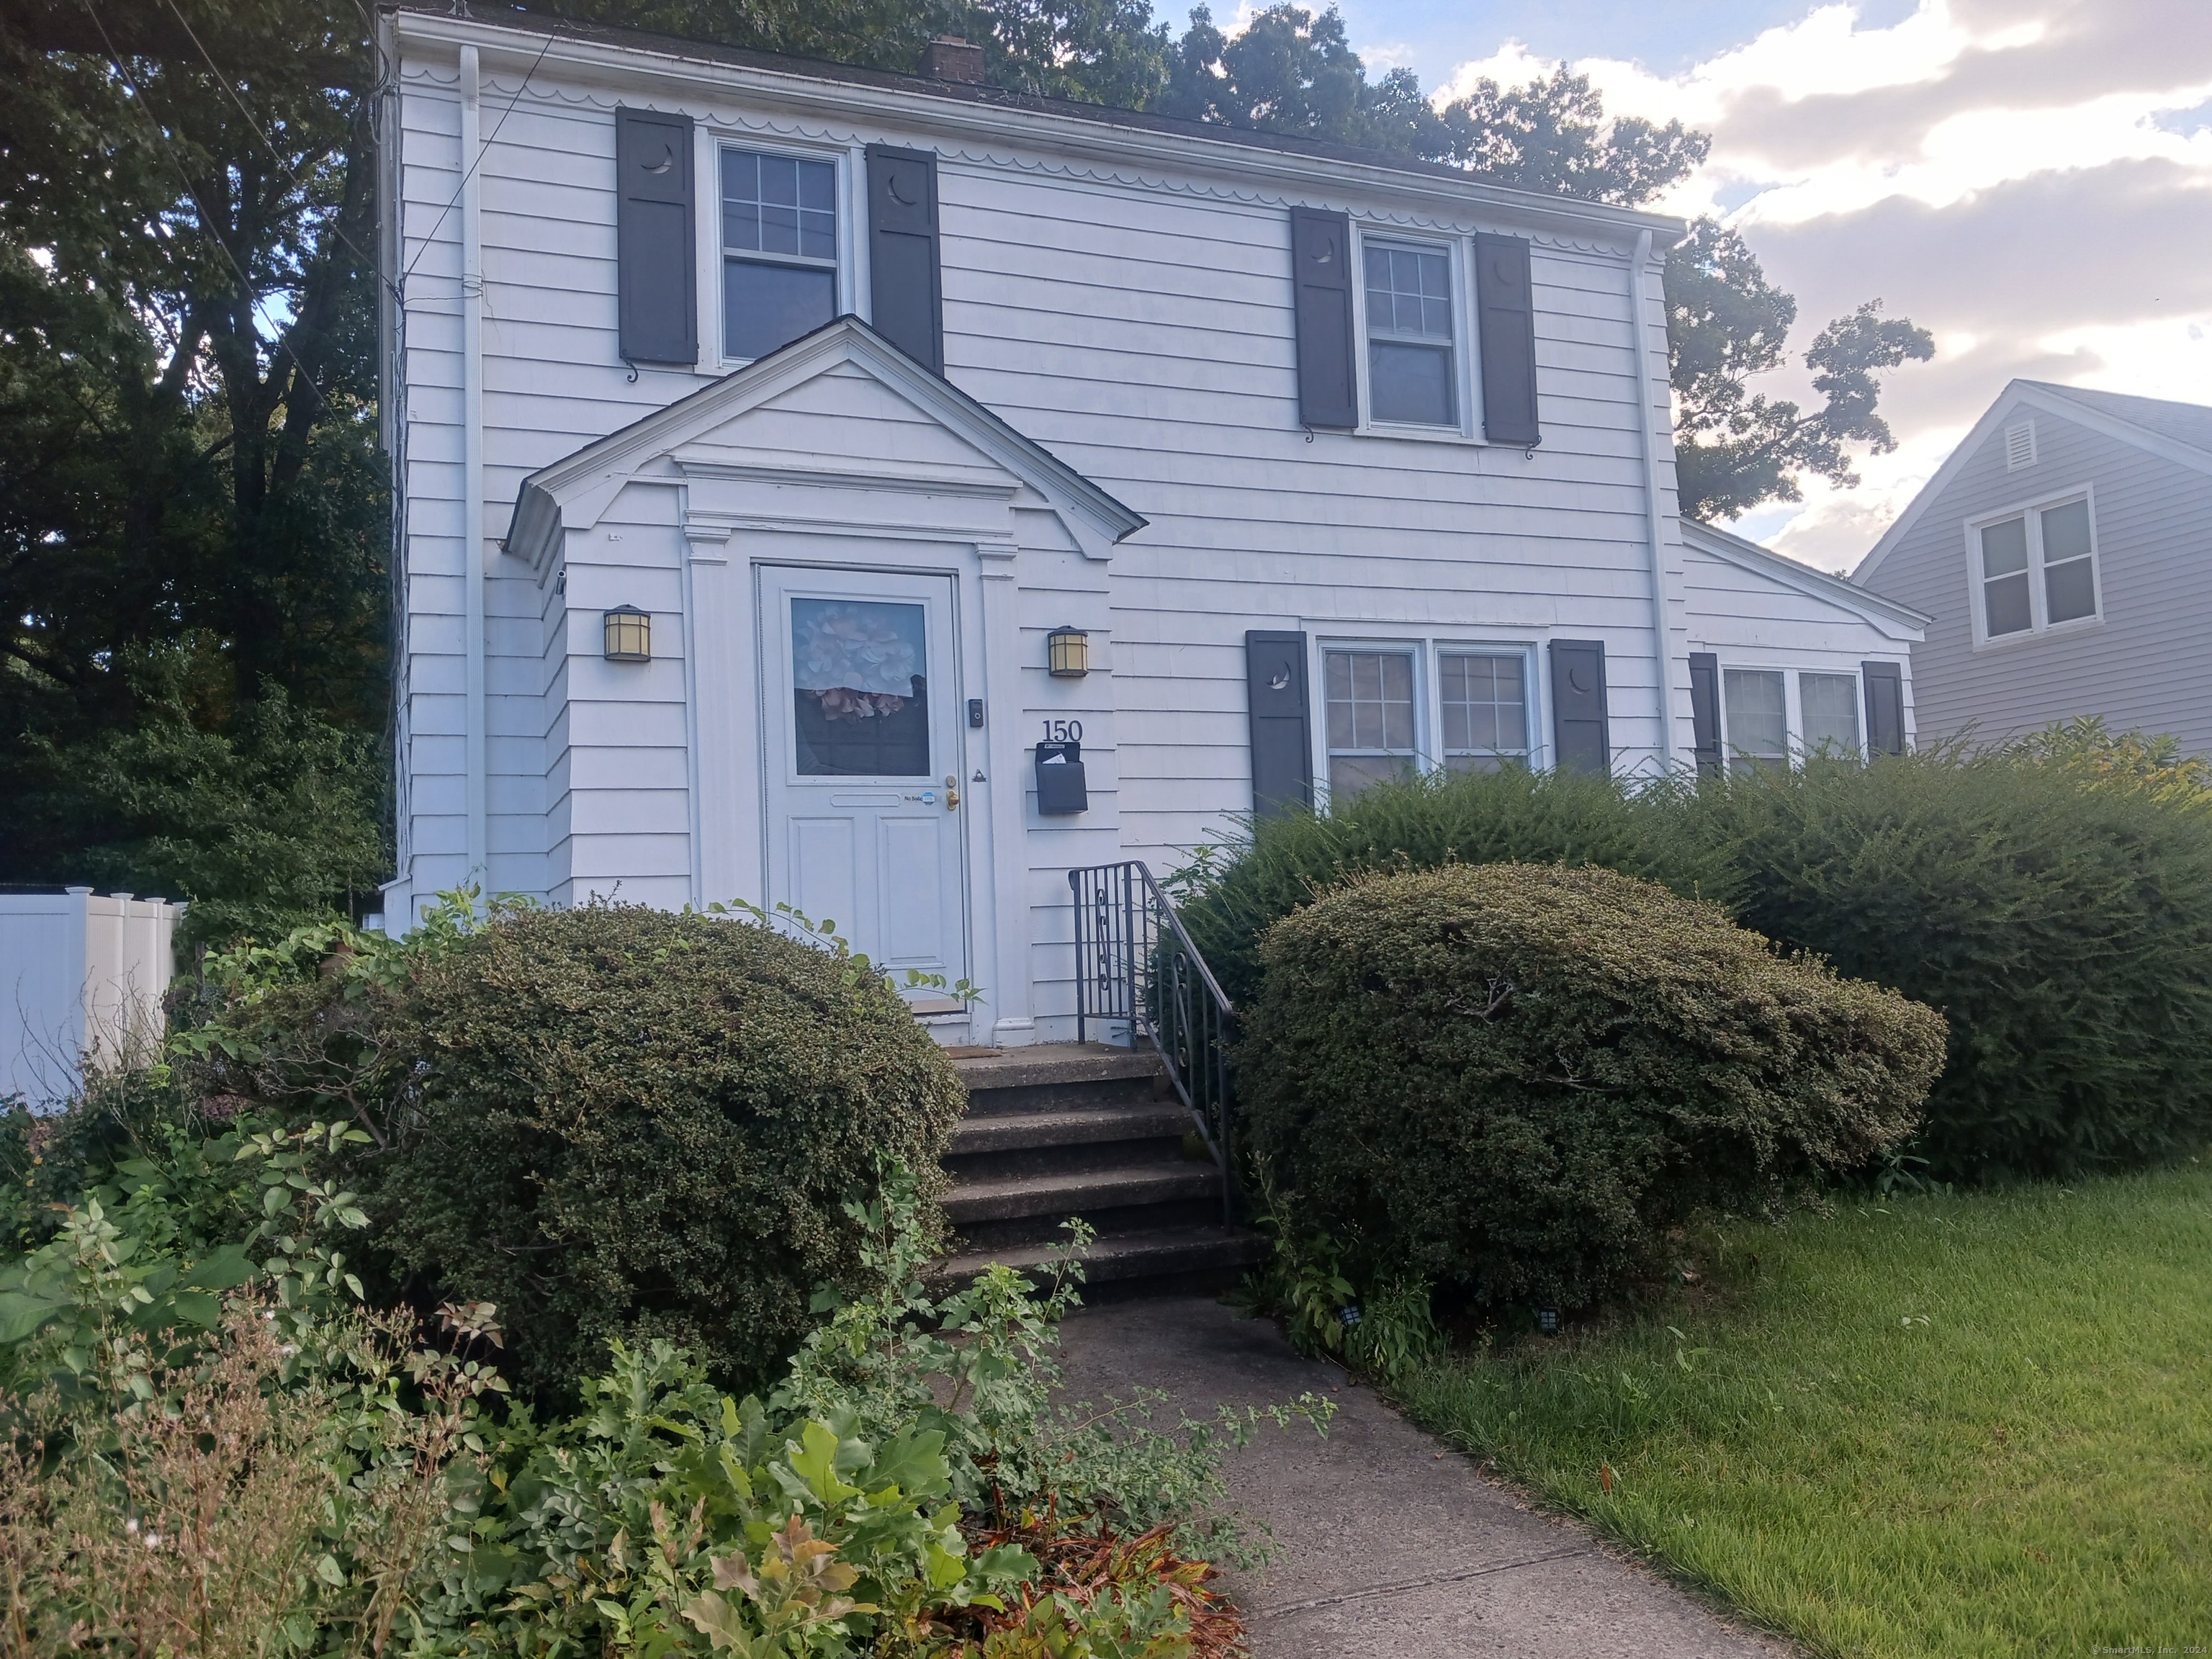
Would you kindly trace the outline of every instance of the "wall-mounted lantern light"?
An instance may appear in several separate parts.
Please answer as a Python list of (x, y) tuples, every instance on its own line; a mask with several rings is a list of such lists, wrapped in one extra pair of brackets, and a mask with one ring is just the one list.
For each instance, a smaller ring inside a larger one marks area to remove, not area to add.
[(1048, 636), (1049, 674), (1056, 678), (1083, 678), (1089, 671), (1087, 632), (1070, 626), (1065, 626), (1054, 629)]
[(644, 664), (651, 659), (650, 631), (652, 620), (648, 612), (624, 604), (605, 611), (603, 617), (603, 654), (608, 661)]

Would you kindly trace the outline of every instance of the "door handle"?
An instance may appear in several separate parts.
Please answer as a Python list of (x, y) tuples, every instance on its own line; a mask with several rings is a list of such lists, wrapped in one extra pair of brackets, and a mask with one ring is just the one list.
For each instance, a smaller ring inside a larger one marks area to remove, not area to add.
[(948, 811), (957, 810), (960, 804), (961, 797), (958, 790), (957, 775), (948, 775), (945, 780), (945, 805)]

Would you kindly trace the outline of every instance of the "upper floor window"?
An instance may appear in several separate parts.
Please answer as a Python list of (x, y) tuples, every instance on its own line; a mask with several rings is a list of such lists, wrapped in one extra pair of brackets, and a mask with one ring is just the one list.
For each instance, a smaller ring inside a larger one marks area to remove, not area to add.
[(836, 313), (839, 244), (836, 166), (830, 161), (726, 147), (720, 152), (725, 356), (735, 359), (761, 358), (831, 320)]
[(2099, 599), (2094, 532), (2089, 501), (2084, 496), (2010, 514), (1974, 526), (1978, 633), (1985, 641), (2029, 635), (2099, 615)]
[(1497, 653), (1444, 650), (1437, 656), (1443, 761), (1447, 770), (1494, 770), (1510, 760), (1527, 763), (1530, 752), (1525, 656), (1517, 653)]
[(1365, 307), (1369, 349), (1369, 411), (1371, 421), (1454, 428), (1460, 424), (1455, 393), (1457, 380), (1450, 253), (1442, 247), (1392, 243), (1370, 239), (1364, 244)]

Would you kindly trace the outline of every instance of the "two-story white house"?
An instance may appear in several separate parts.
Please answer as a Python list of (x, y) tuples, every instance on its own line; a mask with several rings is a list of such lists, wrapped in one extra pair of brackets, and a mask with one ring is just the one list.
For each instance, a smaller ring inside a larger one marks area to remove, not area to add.
[(1913, 614), (1711, 532), (1686, 538), (1674, 504), (1662, 258), (1684, 227), (1662, 216), (1498, 188), (1460, 173), (1298, 141), (1031, 98), (980, 85), (980, 52), (940, 42), (922, 77), (890, 75), (520, 17), (492, 21), (404, 6), (384, 10), (384, 406), (398, 499), (398, 927), (436, 890), (471, 882), (568, 904), (597, 893), (672, 906), (739, 897), (825, 917), (882, 964), (972, 978), (987, 1000), (946, 1036), (1014, 1044), (1072, 1035), (1069, 869), (1139, 857), (1163, 870), (1257, 807), (1328, 799), (1407, 768), (1581, 765), (1632, 775), (1814, 742), (1907, 743)]

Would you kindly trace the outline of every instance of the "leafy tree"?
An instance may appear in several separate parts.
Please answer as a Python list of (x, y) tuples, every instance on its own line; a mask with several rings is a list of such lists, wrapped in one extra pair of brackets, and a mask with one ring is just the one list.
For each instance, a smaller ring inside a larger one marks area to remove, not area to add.
[(1674, 120), (1661, 127), (1634, 117), (1606, 121), (1600, 94), (1564, 66), (1518, 88), (1481, 79), (1468, 95), (1438, 109), (1425, 96), (1413, 71), (1396, 68), (1371, 83), (1334, 6), (1317, 15), (1292, 3), (1279, 3), (1257, 13), (1242, 34), (1225, 37), (1205, 5), (1193, 9), (1190, 27), (1177, 46), (1162, 109), (1188, 118), (1297, 134), (1458, 167), (1512, 187), (1626, 204), (1646, 201), (1705, 160), (1710, 141)]
[(1804, 356), (1822, 405), (1811, 410), (1749, 390), (1750, 377), (1781, 367), (1797, 302), (1767, 282), (1759, 262), (1736, 232), (1703, 217), (1668, 256), (1664, 276), (1672, 382), (1677, 400), (1676, 465), (1681, 511), (1692, 517), (1724, 520), (1768, 500), (1800, 500), (1800, 475), (1809, 472), (1846, 488), (1859, 482), (1847, 445), (1863, 444), (1876, 454), (1896, 448), (1888, 424), (1878, 413), (1879, 371), (1933, 357), (1933, 337), (1905, 319), (1885, 317), (1878, 298), (1828, 325)]
[[(165, 876), (124, 853), (145, 837), (113, 787), (112, 764), (137, 736), (158, 748), (179, 738), (261, 744), (262, 707), (286, 696), (334, 727), (371, 737), (382, 727), (386, 697), (387, 527), (374, 418), (370, 70), (356, 7), (295, 0), (161, 0), (133, 9), (21, 0), (0, 12), (0, 63), (10, 90), (0, 110), (0, 875), (49, 879), (102, 873), (142, 886)], [(319, 821), (264, 825), (311, 863), (331, 857), (316, 887), (351, 881)], [(373, 804), (380, 769), (370, 743), (354, 744), (349, 794)]]

